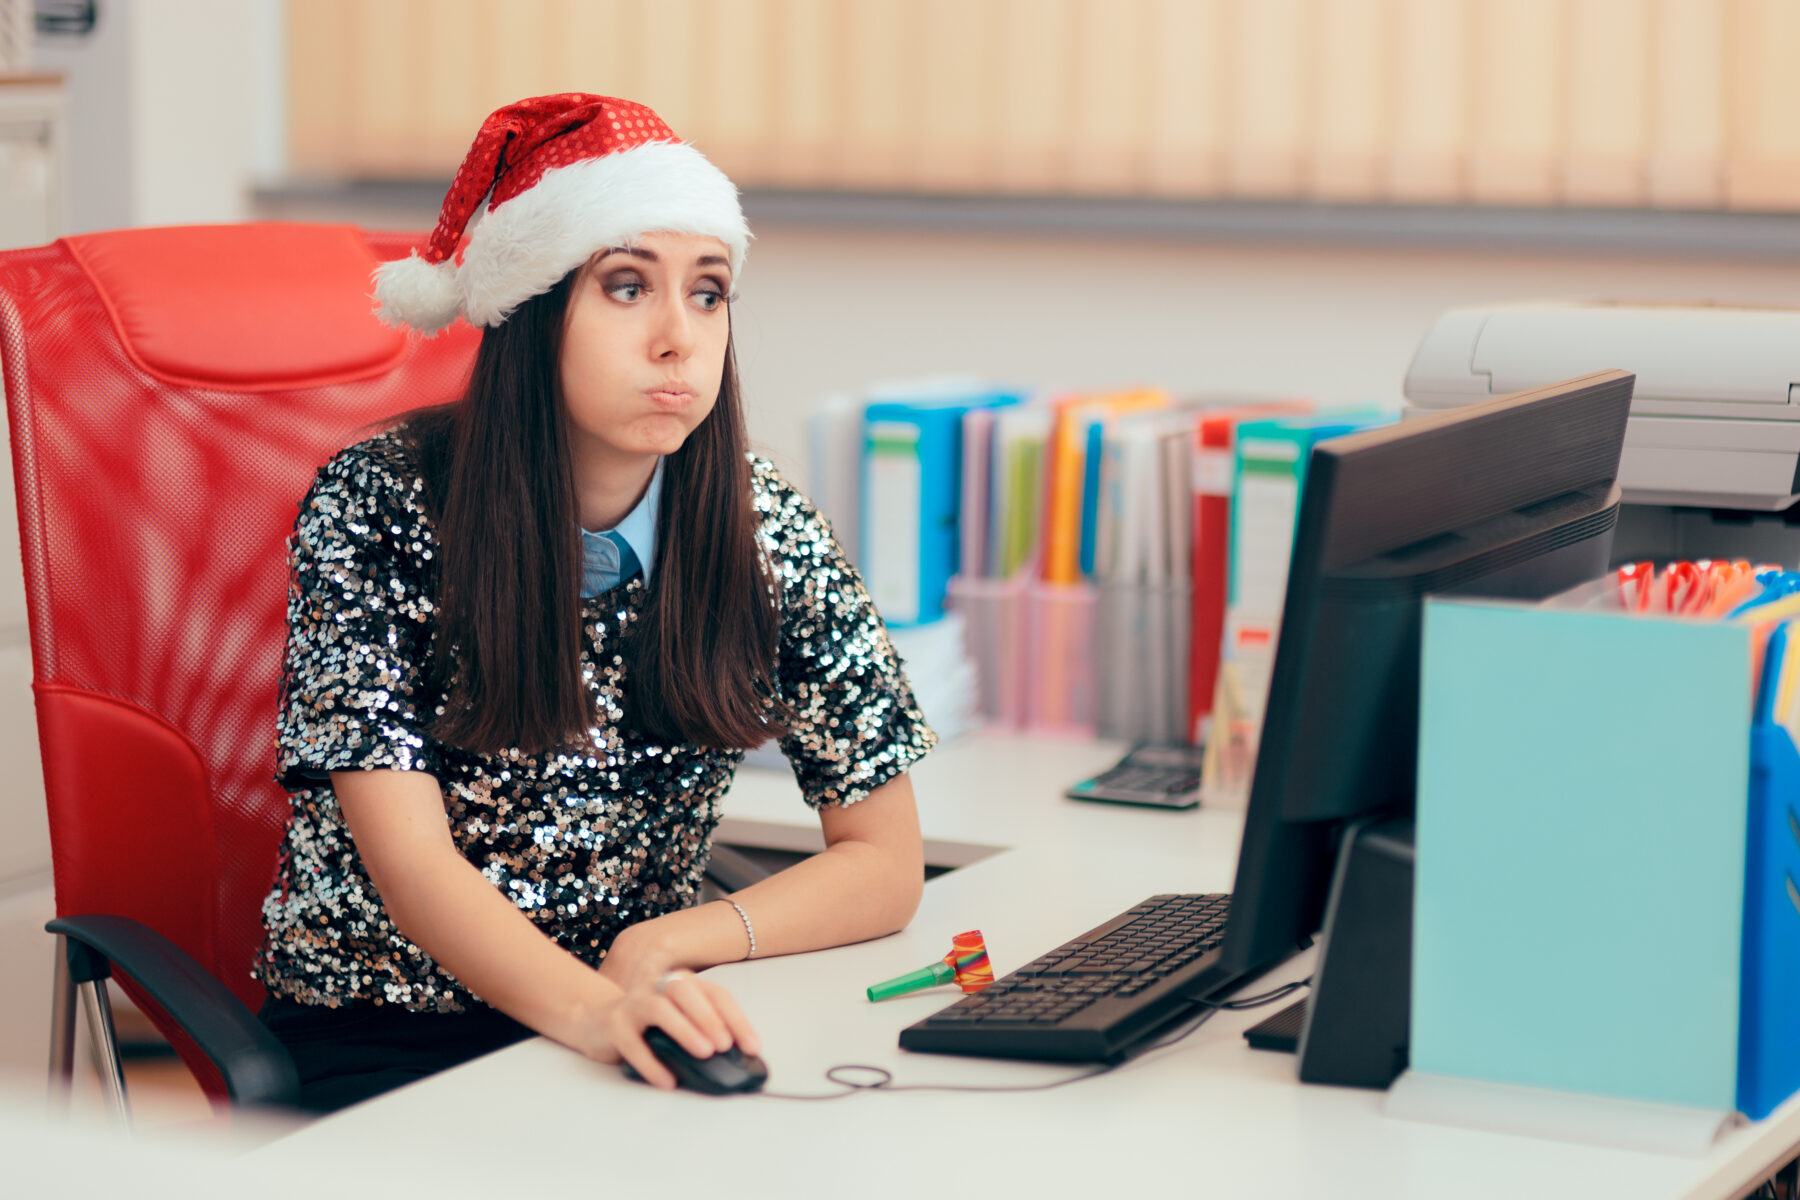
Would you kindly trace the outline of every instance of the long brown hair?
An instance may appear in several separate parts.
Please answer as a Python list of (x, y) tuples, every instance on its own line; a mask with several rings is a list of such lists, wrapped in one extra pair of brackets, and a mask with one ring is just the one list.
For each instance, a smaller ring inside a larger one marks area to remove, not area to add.
[[(542, 751), (579, 740), (597, 717), (581, 675), (581, 546), (568, 421), (558, 369), (568, 299), (579, 270), (483, 332), (467, 393), (457, 402), (409, 413), (398, 427), (420, 467), (440, 546), (437, 641), (431, 668), (446, 708), (427, 731), (440, 742), (483, 753)], [(625, 724), (652, 741), (749, 748), (781, 733), (791, 713), (773, 692), (779, 620), (777, 585), (758, 552), (745, 426), (733, 350), (728, 341), (719, 397), (710, 413), (666, 461), (657, 524), (654, 579), (620, 646), (626, 673)]]

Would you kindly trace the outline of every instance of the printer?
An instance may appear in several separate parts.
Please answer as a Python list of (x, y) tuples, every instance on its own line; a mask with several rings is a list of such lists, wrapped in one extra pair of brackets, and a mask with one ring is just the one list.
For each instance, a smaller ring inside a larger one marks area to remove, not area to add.
[(1614, 560), (1733, 557), (1800, 564), (1800, 310), (1720, 305), (1561, 301), (1450, 309), (1437, 320), (1415, 354), (1403, 384), (1408, 414), (1436, 411), (1602, 369), (1623, 368), (1637, 375), (1621, 466), (1624, 507), (1615, 537)]

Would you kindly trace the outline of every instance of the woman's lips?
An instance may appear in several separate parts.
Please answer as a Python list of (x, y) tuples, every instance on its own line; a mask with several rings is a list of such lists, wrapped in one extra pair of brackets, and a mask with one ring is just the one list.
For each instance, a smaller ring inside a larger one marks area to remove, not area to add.
[(670, 409), (684, 408), (693, 402), (695, 394), (685, 389), (647, 389), (644, 394), (657, 406)]

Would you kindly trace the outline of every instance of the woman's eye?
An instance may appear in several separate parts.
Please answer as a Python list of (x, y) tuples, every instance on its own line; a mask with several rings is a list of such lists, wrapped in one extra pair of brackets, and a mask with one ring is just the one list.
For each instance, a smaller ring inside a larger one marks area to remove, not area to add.
[(633, 302), (641, 298), (646, 290), (642, 282), (637, 280), (626, 279), (609, 281), (605, 289), (607, 294), (616, 299), (626, 302)]
[(726, 298), (724, 293), (716, 290), (708, 289), (702, 289), (694, 292), (694, 297), (704, 311), (713, 312), (724, 303)]

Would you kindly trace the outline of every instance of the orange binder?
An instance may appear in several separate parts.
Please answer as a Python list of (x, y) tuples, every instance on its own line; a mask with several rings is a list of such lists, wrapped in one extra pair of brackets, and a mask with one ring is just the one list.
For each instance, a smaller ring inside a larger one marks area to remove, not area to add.
[(1114, 414), (1169, 406), (1168, 394), (1153, 388), (1097, 395), (1079, 394), (1057, 399), (1055, 420), (1051, 441), (1043, 548), (1043, 579), (1056, 585), (1080, 581), (1080, 527), (1084, 493), (1087, 428), (1094, 422)]

